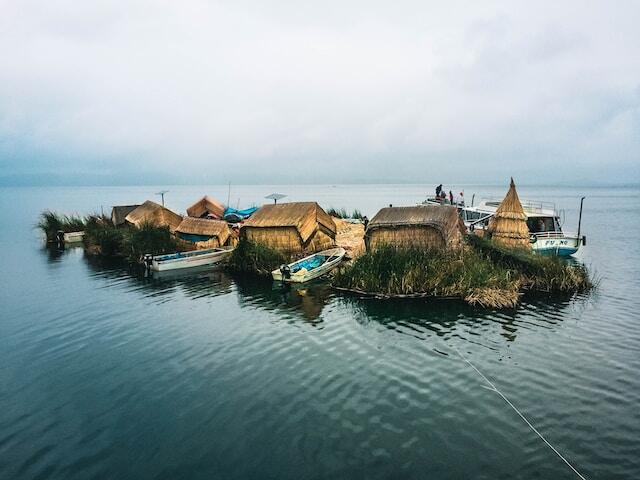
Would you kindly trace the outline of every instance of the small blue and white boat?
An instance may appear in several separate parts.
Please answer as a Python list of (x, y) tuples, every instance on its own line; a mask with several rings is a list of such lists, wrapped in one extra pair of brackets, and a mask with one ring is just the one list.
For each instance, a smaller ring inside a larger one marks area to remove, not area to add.
[(337, 266), (342, 260), (346, 253), (345, 249), (339, 247), (319, 252), (287, 265), (284, 265), (272, 272), (272, 276), (274, 280), (283, 281), (289, 283), (299, 283), (306, 282), (319, 277), (327, 273)]
[(145, 262), (151, 270), (159, 272), (173, 270), (196, 267), (209, 266), (214, 266), (223, 263), (232, 253), (234, 247), (222, 247), (217, 248), (198, 250), (186, 252), (178, 252), (170, 254), (155, 256), (145, 256)]

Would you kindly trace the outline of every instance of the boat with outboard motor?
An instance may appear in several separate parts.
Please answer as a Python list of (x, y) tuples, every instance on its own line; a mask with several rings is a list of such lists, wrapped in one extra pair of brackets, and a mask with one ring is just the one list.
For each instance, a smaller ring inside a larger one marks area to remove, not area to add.
[[(563, 212), (558, 212), (554, 204), (549, 202), (527, 201), (521, 201), (523, 209), (527, 217), (526, 221), (530, 234), (530, 241), (534, 252), (565, 257), (577, 253), (581, 245), (586, 245), (586, 237), (581, 235), (581, 222), (584, 197), (581, 197), (579, 218), (578, 233), (564, 232), (562, 228), (563, 218)], [(486, 229), (490, 220), (494, 215), (500, 204), (500, 200), (482, 200), (477, 206), (463, 207), (459, 212), (466, 227), (471, 231), (478, 229)]]
[(226, 261), (233, 251), (233, 247), (222, 247), (220, 248), (215, 248), (168, 254), (155, 256), (147, 255), (144, 258), (144, 263), (150, 270), (160, 272), (164, 271), (206, 266), (214, 266)]
[(299, 283), (306, 282), (319, 277), (327, 273), (337, 266), (342, 260), (347, 252), (344, 248), (338, 247), (319, 252), (287, 265), (283, 265), (271, 273), (274, 280), (290, 283)]

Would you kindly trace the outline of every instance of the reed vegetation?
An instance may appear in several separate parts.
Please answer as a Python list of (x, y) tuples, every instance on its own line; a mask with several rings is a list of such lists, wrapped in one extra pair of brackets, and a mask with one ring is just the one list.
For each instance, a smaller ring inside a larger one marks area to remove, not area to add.
[(139, 228), (131, 226), (116, 228), (108, 217), (99, 215), (91, 215), (88, 220), (86, 225), (84, 241), (87, 253), (109, 257), (125, 257), (132, 261), (138, 261), (143, 255), (148, 254), (156, 255), (175, 252), (181, 250), (179, 243), (171, 233), (167, 226), (158, 226), (148, 223), (141, 224)]
[(232, 270), (241, 273), (248, 273), (262, 275), (270, 275), (273, 270), (286, 263), (288, 259), (280, 252), (261, 244), (253, 242), (242, 236), (241, 237), (229, 260), (228, 267)]
[(593, 286), (587, 270), (584, 266), (571, 264), (559, 258), (542, 256), (523, 249), (514, 249), (496, 244), (488, 240), (473, 236), (468, 239), (469, 243), (459, 252), (410, 248), (400, 248), (383, 245), (361, 256), (337, 272), (332, 285), (341, 289), (387, 297), (421, 297), (460, 298), (473, 305), (498, 308), (515, 307), (524, 291), (543, 292), (578, 292), (588, 290)]
[(522, 279), (523, 288), (534, 291), (555, 292), (579, 292), (591, 289), (594, 285), (587, 269), (584, 265), (573, 263), (564, 259), (553, 256), (545, 256), (537, 254), (526, 248), (510, 248), (485, 238), (473, 235), (468, 237), (468, 243), (479, 253), (485, 256), (498, 265), (520, 275)]
[(354, 209), (350, 215), (344, 207), (339, 209), (336, 209), (332, 207), (327, 210), (327, 212), (330, 216), (342, 219), (363, 219), (364, 217), (362, 213), (358, 209)]
[(42, 212), (36, 225), (36, 228), (38, 228), (45, 234), (48, 241), (54, 241), (58, 231), (62, 231), (66, 233), (73, 232), (82, 231), (84, 230), (87, 219), (81, 216), (75, 215), (66, 215), (47, 210)]
[(88, 217), (85, 229), (85, 235), (83, 241), (87, 252), (93, 255), (100, 255), (109, 257), (120, 256), (124, 256), (125, 230), (116, 228), (108, 217), (96, 214)]
[(461, 298), (473, 304), (504, 307), (513, 306), (517, 303), (520, 284), (519, 278), (510, 275), (509, 271), (496, 265), (470, 248), (463, 252), (454, 252), (442, 250), (411, 248), (398, 248), (387, 245), (382, 246), (357, 258), (353, 263), (338, 271), (333, 280), (333, 286), (358, 292), (374, 293), (383, 296), (411, 296)]
[(168, 226), (159, 226), (145, 222), (138, 228), (133, 227), (128, 229), (125, 236), (125, 250), (130, 260), (138, 260), (146, 254), (157, 255), (171, 253), (183, 250), (182, 246), (172, 234)]

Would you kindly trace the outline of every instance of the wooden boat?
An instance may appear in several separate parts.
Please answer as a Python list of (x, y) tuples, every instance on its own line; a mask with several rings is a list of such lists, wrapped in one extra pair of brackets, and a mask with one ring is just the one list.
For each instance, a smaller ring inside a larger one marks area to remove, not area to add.
[(179, 252), (170, 254), (155, 256), (149, 256), (145, 257), (145, 263), (151, 270), (160, 272), (187, 268), (217, 265), (227, 260), (233, 250), (233, 247), (217, 248), (198, 250), (187, 252)]
[(79, 231), (75, 232), (70, 232), (64, 233), (64, 242), (67, 243), (77, 243), (82, 242), (84, 237), (85, 233), (84, 231)]
[(319, 277), (327, 273), (337, 266), (342, 260), (346, 253), (345, 249), (338, 247), (319, 252), (287, 265), (284, 265), (272, 272), (272, 276), (274, 280), (283, 281), (289, 283), (299, 283), (309, 281)]

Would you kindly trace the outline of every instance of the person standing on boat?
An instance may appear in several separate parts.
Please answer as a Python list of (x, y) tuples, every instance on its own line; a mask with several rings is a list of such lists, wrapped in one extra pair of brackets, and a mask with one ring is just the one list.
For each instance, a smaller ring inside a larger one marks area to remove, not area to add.
[(436, 193), (436, 199), (439, 199), (442, 191), (442, 184), (441, 184), (437, 186), (435, 191)]
[(454, 199), (452, 191), (450, 189), (449, 194), (450, 204), (453, 205), (454, 203)]

